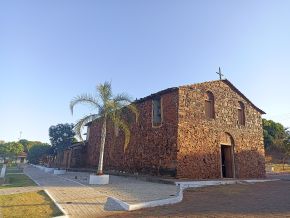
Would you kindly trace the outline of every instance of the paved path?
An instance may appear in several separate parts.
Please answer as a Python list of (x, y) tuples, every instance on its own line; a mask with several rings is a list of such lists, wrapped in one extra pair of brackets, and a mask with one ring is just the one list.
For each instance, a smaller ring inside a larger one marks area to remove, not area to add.
[(112, 214), (114, 212), (105, 211), (103, 208), (107, 198), (106, 196), (94, 191), (94, 189), (87, 187), (81, 185), (74, 182), (69, 181), (57, 176), (47, 173), (35, 168), (29, 166), (25, 168), (24, 172), (28, 175), (41, 186), (43, 186), (61, 207), (62, 207), (69, 217), (99, 217)]
[[(171, 185), (148, 182), (139, 180), (135, 178), (130, 177), (114, 176), (110, 176), (110, 184), (101, 186), (90, 186), (96, 191), (109, 196), (115, 197), (121, 200), (131, 204), (149, 201), (169, 198), (176, 194), (177, 190), (176, 185)], [(80, 183), (84, 185), (89, 186), (88, 182), (89, 180), (89, 173), (72, 172), (68, 172), (60, 177), (72, 180)]]
[(190, 189), (184, 192), (184, 198), (182, 202), (178, 204), (140, 210), (127, 213), (122, 213), (106, 216), (107, 217), (126, 217), (130, 218), (151, 217), (190, 217), (207, 218), (212, 217), (241, 218), (249, 217), (270, 218), (281, 218), (286, 217), (290, 218), (290, 176), (287, 177), (279, 176), (283, 180), (270, 182), (251, 184), (242, 184), (218, 186), (193, 189)]
[(89, 174), (85, 173), (78, 173), (70, 172), (62, 176), (56, 176), (42, 171), (36, 168), (28, 166), (24, 170), (25, 174), (29, 175), (31, 178), (46, 189), (56, 201), (67, 213), (71, 217), (103, 217), (116, 214), (117, 212), (103, 210), (108, 196), (112, 196), (131, 203), (148, 201), (163, 198), (167, 198), (176, 193), (176, 187), (172, 185), (159, 184), (141, 181), (131, 178), (126, 178), (115, 176), (110, 176), (110, 184), (103, 186), (88, 186), (88, 178)]

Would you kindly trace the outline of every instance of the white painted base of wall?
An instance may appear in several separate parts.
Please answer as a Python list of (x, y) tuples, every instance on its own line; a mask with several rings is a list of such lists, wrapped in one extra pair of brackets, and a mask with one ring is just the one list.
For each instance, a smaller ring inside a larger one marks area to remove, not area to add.
[(40, 170), (44, 170), (44, 167), (40, 165), (37, 165), (31, 164), (32, 166), (38, 168)]
[(90, 175), (89, 182), (89, 184), (93, 184), (100, 185), (109, 184), (109, 175)]
[(47, 173), (53, 173), (55, 169), (53, 168), (46, 168), (43, 170)]
[(54, 169), (53, 174), (58, 175), (62, 175), (66, 173), (66, 170), (60, 170)]
[(6, 173), (6, 164), (3, 164), (3, 166), (1, 170), (0, 178), (4, 178)]

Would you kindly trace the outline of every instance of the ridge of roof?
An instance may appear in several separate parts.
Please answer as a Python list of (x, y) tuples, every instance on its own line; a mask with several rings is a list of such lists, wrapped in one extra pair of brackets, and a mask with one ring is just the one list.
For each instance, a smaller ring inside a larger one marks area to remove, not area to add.
[(255, 105), (240, 91), (239, 90), (239, 89), (234, 86), (229, 80), (225, 79), (223, 80), (221, 80), (231, 88), (243, 98), (253, 107), (259, 112), (262, 114), (266, 114), (266, 113)]
[[(168, 88), (155, 93), (149, 95), (145, 97), (138, 99), (137, 99), (131, 103), (140, 103), (150, 99), (154, 99), (156, 96), (172, 92), (178, 90), (179, 88), (193, 85), (197, 85), (205, 83), (210, 83), (217, 82), (221, 81), (228, 85), (229, 87), (243, 98), (254, 108), (259, 112), (262, 114), (266, 114), (266, 113), (251, 102), (241, 91), (237, 88), (227, 79), (224, 79), (220, 80), (215, 80), (198, 83), (195, 83), (187, 85), (183, 85), (181, 86)], [(84, 126), (89, 126), (92, 122), (93, 121), (89, 122)]]
[(221, 81), (228, 85), (232, 90), (238, 94), (243, 98), (253, 107), (259, 112), (262, 114), (266, 114), (266, 113), (251, 102), (240, 90), (236, 87), (227, 79), (223, 79), (221, 80), (215, 80), (204, 82), (191, 84), (187, 85), (179, 86), (179, 88), (193, 85), (198, 85), (206, 83), (212, 83)]
[(159, 95), (165, 94), (168, 93), (175, 91), (179, 89), (179, 87), (170, 87), (172, 88), (168, 88), (155, 93), (149, 95), (145, 97), (138, 99), (137, 99), (133, 102), (131, 103), (138, 103), (143, 102), (149, 99), (151, 99)]

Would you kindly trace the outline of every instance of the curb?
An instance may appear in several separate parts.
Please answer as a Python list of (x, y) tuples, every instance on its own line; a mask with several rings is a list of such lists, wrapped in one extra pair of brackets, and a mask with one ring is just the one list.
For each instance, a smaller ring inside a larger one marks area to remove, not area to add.
[(183, 199), (183, 190), (180, 189), (175, 197), (164, 199), (157, 200), (145, 202), (134, 204), (129, 204), (123, 201), (113, 197), (109, 197), (105, 205), (105, 209), (108, 210), (118, 210), (129, 211), (138, 210), (144, 208), (149, 208), (153, 207), (162, 206), (170, 204), (176, 204), (182, 201)]
[(65, 210), (61, 207), (51, 195), (48, 190), (44, 189), (45, 194), (46, 193), (56, 206), (64, 215), (53, 217), (56, 218), (67, 218), (69, 217)]
[[(42, 190), (45, 192), (55, 205), (63, 214), (63, 215), (55, 217), (53, 218), (69, 218), (68, 214), (66, 212), (56, 201), (51, 195), (47, 189)], [(33, 179), (30, 175), (23, 173), (27, 176), (34, 182), (39, 186), (41, 186), (38, 182)]]
[[(117, 198), (106, 195), (107, 196), (107, 200), (104, 206), (104, 209), (110, 211), (131, 211), (140, 209), (145, 208), (161, 206), (179, 203), (183, 200), (183, 191), (189, 188), (197, 188), (209, 186), (225, 185), (238, 184), (251, 184), (263, 182), (277, 181), (281, 179), (263, 179), (265, 180), (259, 179), (247, 179), (245, 180), (222, 180), (200, 181), (192, 181), (176, 182), (172, 182), (177, 186), (178, 190), (175, 196), (164, 199), (154, 200), (140, 203), (130, 204)], [(82, 186), (91, 187), (81, 183), (68, 178), (63, 177), (59, 175), (53, 175), (63, 179), (69, 181), (76, 183)], [(49, 194), (51, 198), (55, 203), (59, 208), (59, 206)], [(60, 209), (62, 212), (63, 210), (61, 207)]]
[(164, 199), (145, 202), (134, 204), (129, 204), (123, 201), (113, 197), (109, 197), (105, 205), (105, 209), (110, 210), (116, 210), (131, 211), (140, 209), (144, 208), (162, 206), (171, 204), (175, 204), (181, 202), (183, 199), (183, 191), (189, 188), (197, 188), (209, 186), (227, 185), (234, 184), (252, 184), (262, 182), (278, 181), (280, 179), (268, 179), (266, 180), (241, 180), (219, 181), (205, 181), (183, 182), (177, 182), (175, 183), (178, 188), (178, 192), (175, 197)]

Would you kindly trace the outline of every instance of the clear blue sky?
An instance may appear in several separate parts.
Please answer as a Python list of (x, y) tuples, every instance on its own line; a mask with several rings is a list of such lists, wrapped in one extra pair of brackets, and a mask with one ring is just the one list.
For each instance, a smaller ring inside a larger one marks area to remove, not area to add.
[(32, 140), (48, 141), (48, 129), (50, 125), (67, 122), (74, 122), (83, 114), (87, 112), (84, 107), (79, 107), (75, 116), (71, 116), (69, 109), (69, 102), (75, 95), (95, 91), (95, 85), (107, 80), (112, 81), (114, 92), (126, 92), (136, 99), (169, 87), (217, 79), (216, 71), (220, 65), (227, 78), (260, 108), (267, 112), (267, 116), (290, 127), (290, 101), (288, 101), (290, 77), (290, 1), (286, 0), (242, 0), (238, 1), (190, 0), (85, 0), (51, 0), (47, 1), (31, 0), (0, 0), (0, 140), (16, 140), (22, 130), (22, 137)]

